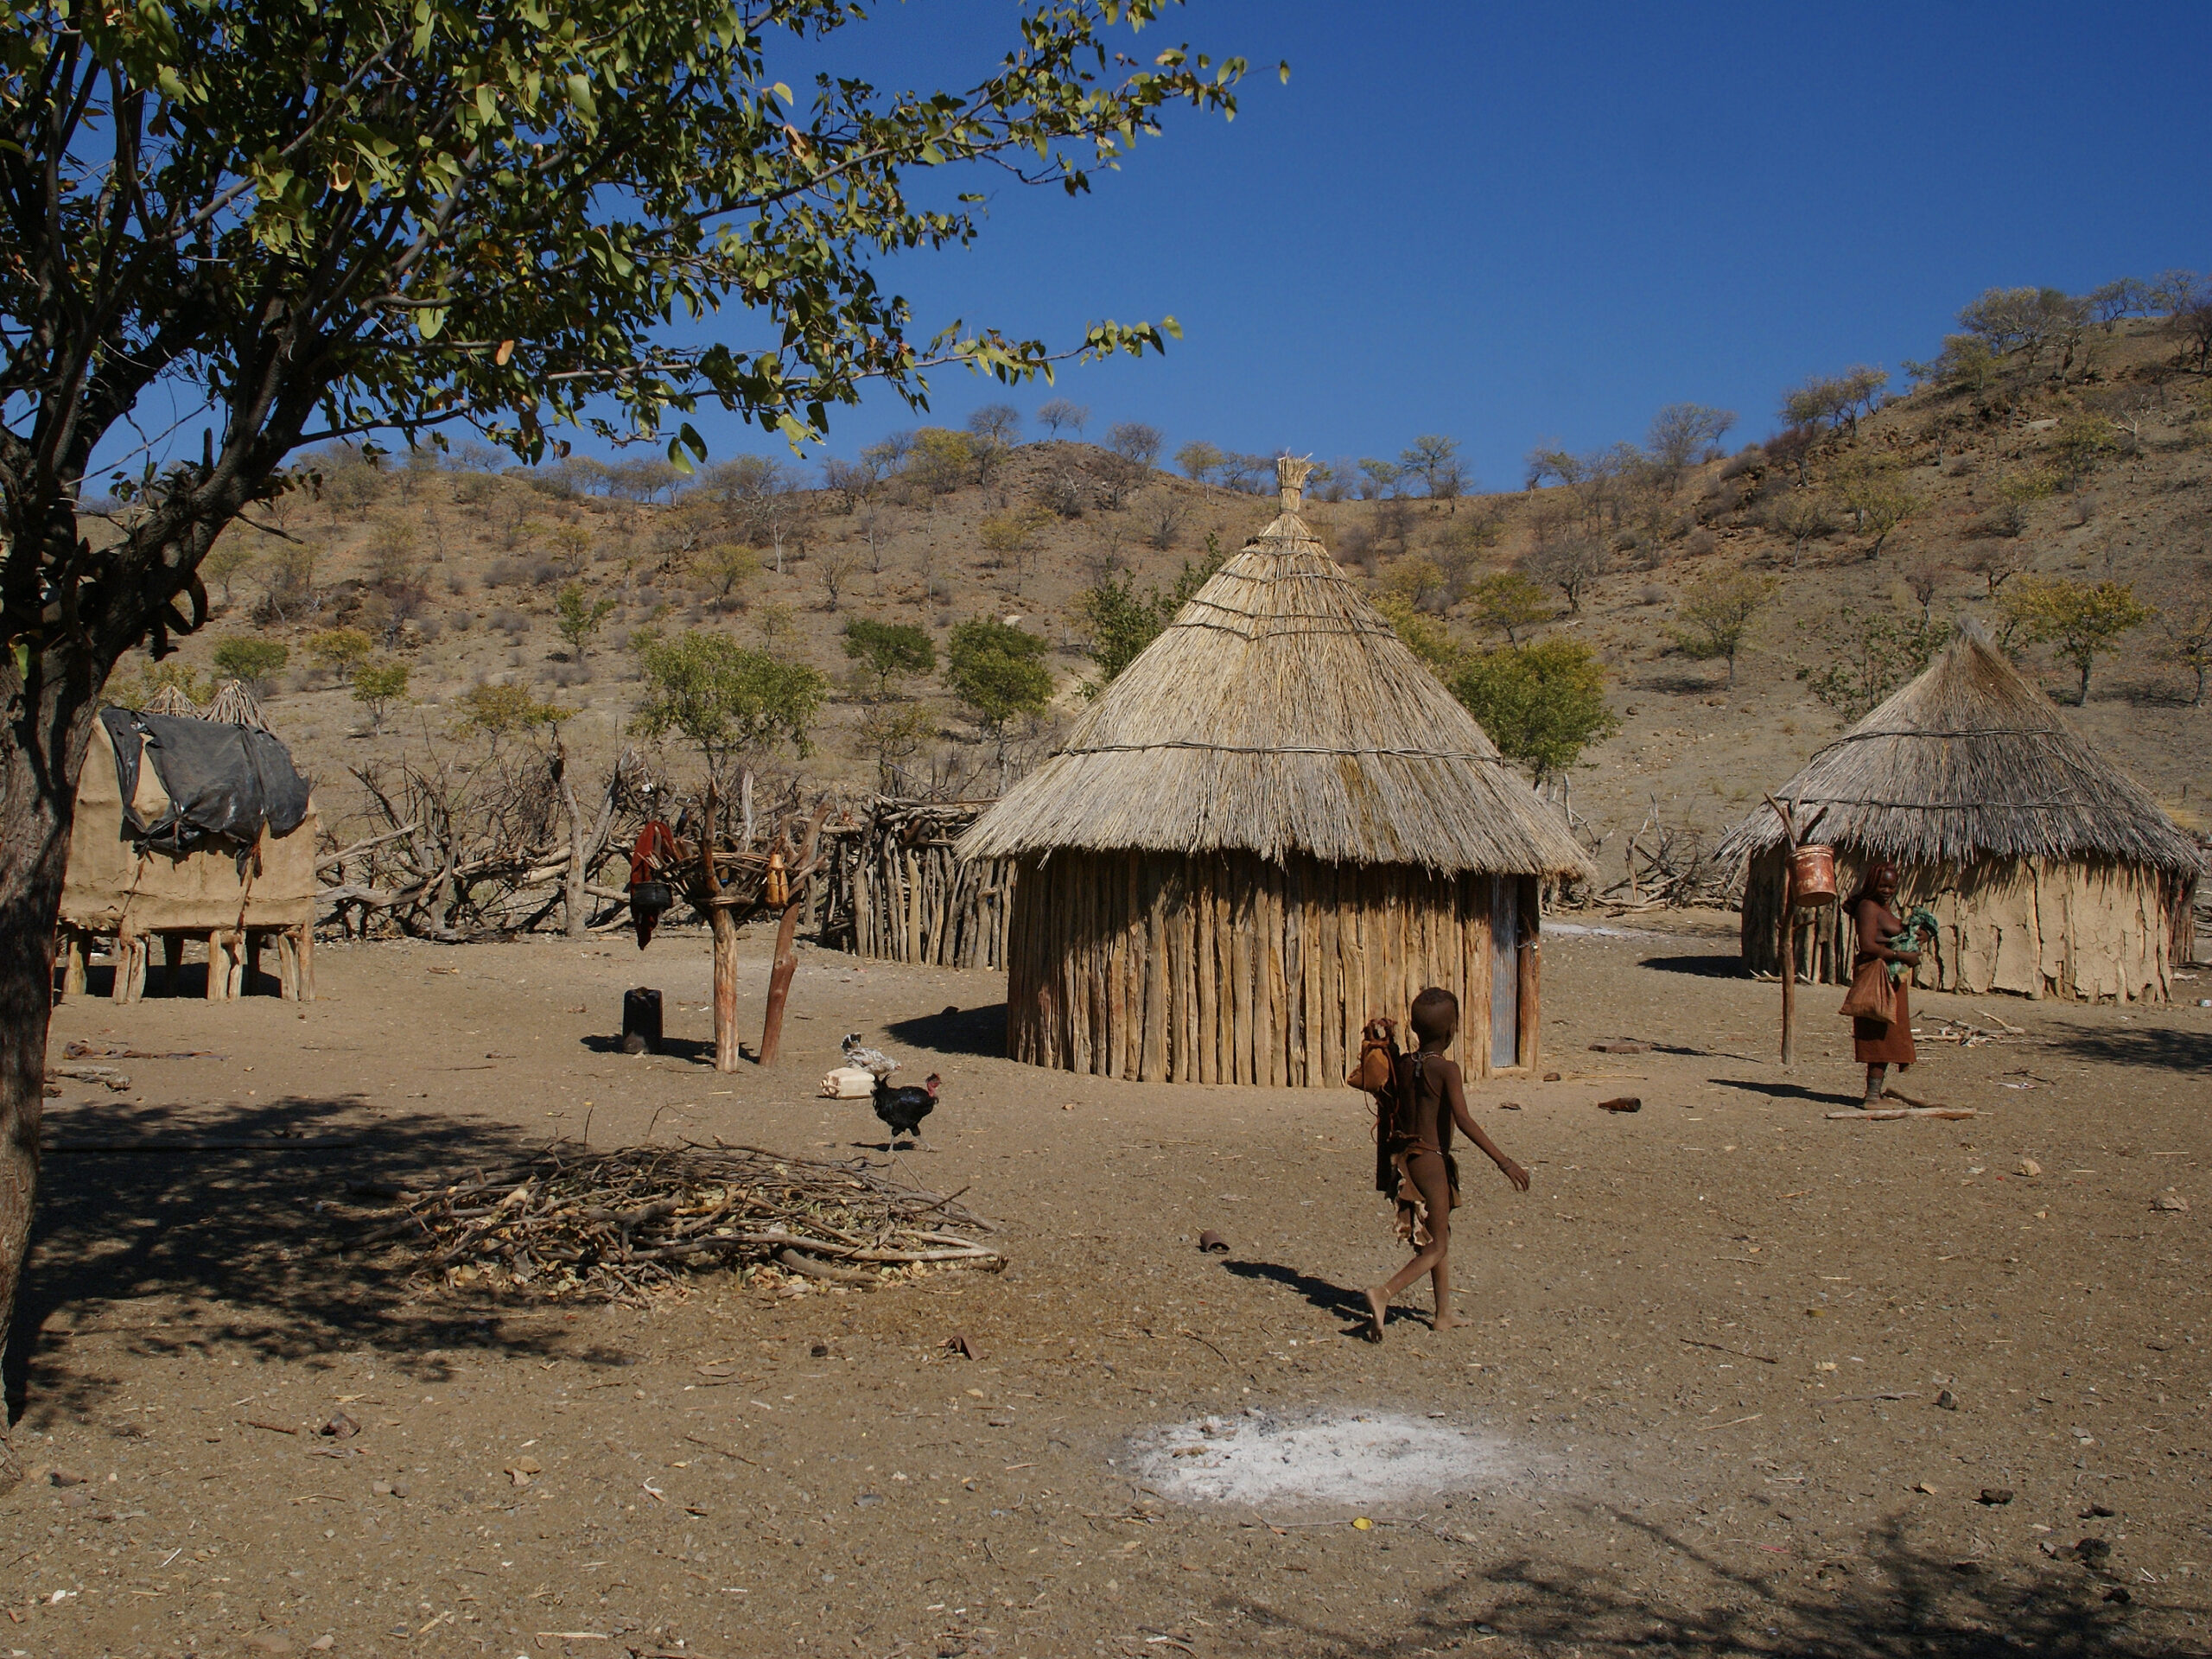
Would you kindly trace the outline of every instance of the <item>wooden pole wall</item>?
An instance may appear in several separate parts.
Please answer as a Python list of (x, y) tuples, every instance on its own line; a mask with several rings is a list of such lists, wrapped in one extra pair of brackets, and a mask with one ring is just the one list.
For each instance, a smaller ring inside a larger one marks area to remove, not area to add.
[[(1491, 877), (1471, 874), (1440, 877), (1411, 868), (1332, 867), (1302, 859), (1284, 867), (1245, 855), (1060, 853), (1006, 874), (1013, 896), (1005, 938), (1010, 1056), (1037, 1065), (1121, 1078), (1341, 1088), (1368, 1018), (1384, 1014), (1403, 1022), (1414, 995), (1432, 983), (1456, 991), (1464, 1019), (1454, 1055), (1474, 1078), (1490, 1075)], [(1536, 879), (1515, 877), (1524, 941), (1517, 957), (1520, 1065), (1535, 1065), (1541, 1020)]]

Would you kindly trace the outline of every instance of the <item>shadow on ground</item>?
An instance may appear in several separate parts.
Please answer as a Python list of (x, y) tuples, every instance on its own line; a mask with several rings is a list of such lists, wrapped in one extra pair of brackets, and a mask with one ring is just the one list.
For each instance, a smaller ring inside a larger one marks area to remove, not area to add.
[(2008, 1659), (2027, 1653), (2053, 1659), (2115, 1655), (2169, 1659), (2202, 1656), (2208, 1649), (2189, 1628), (2202, 1609), (2159, 1604), (2083, 1567), (2038, 1563), (2034, 1568), (1929, 1554), (1906, 1541), (1901, 1523), (1888, 1522), (1854, 1549), (1751, 1568), (1727, 1564), (1682, 1534), (1586, 1504), (1585, 1525), (1638, 1530), (1699, 1577), (1697, 1592), (1685, 1596), (1608, 1579), (1580, 1565), (1551, 1564), (1529, 1555), (1503, 1561), (1427, 1594), (1427, 1606), (1396, 1633), (1382, 1638), (1336, 1627), (1261, 1599), (1222, 1596), (1214, 1607), (1277, 1642), (1303, 1637), (1298, 1650), (1352, 1659), (1384, 1659), (1510, 1642), (1516, 1651), (1583, 1656), (1743, 1655), (1808, 1659)]
[[(1363, 1334), (1368, 1316), (1363, 1288), (1341, 1287), (1334, 1282), (1281, 1264), (1268, 1262), (1232, 1259), (1222, 1262), (1223, 1270), (1243, 1280), (1271, 1284), (1294, 1292), (1318, 1311), (1351, 1322), (1344, 1334)], [(1407, 1309), (1393, 1307), (1390, 1319), (1414, 1317)]]
[(895, 1021), (884, 1027), (893, 1041), (913, 1048), (950, 1055), (1004, 1058), (1007, 1051), (1007, 1007), (1002, 1002), (964, 1009), (948, 1007), (940, 1013)]
[(429, 1351), (474, 1346), (533, 1352), (558, 1338), (536, 1332), (543, 1311), (518, 1301), (468, 1303), (409, 1282), (415, 1261), (393, 1249), (359, 1254), (343, 1247), (374, 1225), (391, 1191), (513, 1163), (541, 1149), (508, 1129), (416, 1113), (364, 1120), (357, 1098), (337, 1096), (248, 1104), (181, 1125), (170, 1112), (113, 1104), (47, 1114), (45, 1138), (52, 1150), (44, 1156), (33, 1243), (1, 1372), (11, 1420), (83, 1412), (123, 1383), (72, 1363), (73, 1332), (88, 1327), (130, 1332), (130, 1351), (149, 1357), (191, 1351), (212, 1358), (216, 1350), (295, 1359), (367, 1345), (388, 1351), (391, 1363), (434, 1380), (442, 1369)]
[(1711, 978), (1741, 979), (1751, 977), (1739, 957), (1734, 953), (1714, 953), (1694, 955), (1661, 956), (1644, 958), (1640, 966), (1656, 971)]
[(2050, 1046), (2088, 1061), (2191, 1071), (2201, 1076), (2212, 1073), (2212, 1033), (2155, 1027), (2053, 1030), (2048, 1038)]

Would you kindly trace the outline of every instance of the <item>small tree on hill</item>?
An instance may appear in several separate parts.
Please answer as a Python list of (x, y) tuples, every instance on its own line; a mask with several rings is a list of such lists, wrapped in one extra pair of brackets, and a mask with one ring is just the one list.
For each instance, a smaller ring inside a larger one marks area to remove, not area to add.
[(1926, 669), (1949, 634), (1948, 625), (1878, 613), (1861, 613), (1848, 622), (1828, 629), (1821, 636), (1827, 660), (1820, 669), (1800, 671), (1811, 693), (1848, 722), (1854, 722)]
[(878, 789), (886, 793), (899, 793), (898, 771), (900, 764), (914, 756), (935, 724), (926, 709), (912, 704), (903, 707), (878, 706), (870, 708), (863, 715), (856, 731), (856, 742), (861, 753), (874, 756), (878, 767)]
[(1675, 625), (1669, 631), (1679, 649), (1694, 660), (1725, 659), (1727, 670), (1726, 686), (1732, 690), (1737, 659), (1757, 614), (1775, 591), (1776, 580), (1738, 571), (1708, 575), (1686, 586), (1677, 604)]
[(1721, 437), (1735, 425), (1734, 412), (1690, 403), (1678, 403), (1663, 407), (1652, 420), (1645, 448), (1655, 471), (1669, 495), (1678, 487), (1682, 474), (1713, 452)]
[(1924, 503), (1905, 482), (1896, 461), (1883, 457), (1861, 459), (1839, 470), (1834, 483), (1835, 497), (1841, 508), (1853, 515), (1860, 531), (1872, 536), (1866, 557), (1877, 558), (1891, 534), (1918, 512)]
[(261, 555), (241, 533), (233, 532), (220, 537), (201, 564), (203, 574), (221, 585), (223, 606), (227, 609), (233, 602), (232, 585), (239, 576), (248, 572)]
[(1570, 613), (1580, 613), (1581, 595), (1592, 582), (1611, 569), (1611, 555), (1602, 537), (1580, 529), (1556, 530), (1523, 556), (1517, 565), (1521, 573), (1536, 583), (1558, 588), (1567, 599)]
[(1465, 661), (1465, 654), (1440, 619), (1416, 608), (1402, 593), (1387, 591), (1376, 598), (1375, 607), (1392, 626), (1401, 640), (1438, 678), (1449, 682)]
[(1227, 458), (1218, 447), (1202, 440), (1195, 440), (1183, 445), (1175, 454), (1175, 462), (1188, 479), (1205, 486), (1208, 498), (1214, 476), (1224, 465)]
[(874, 696), (885, 701), (895, 696), (896, 683), (905, 677), (934, 673), (938, 652), (926, 630), (918, 626), (887, 623), (867, 618), (854, 618), (848, 622), (843, 632), (843, 653), (874, 679)]
[(1550, 620), (1557, 613), (1543, 587), (1520, 572), (1497, 572), (1481, 578), (1469, 591), (1468, 599), (1476, 620), (1482, 626), (1497, 629), (1510, 644), (1519, 644), (1521, 634)]
[(1090, 409), (1061, 396), (1050, 399), (1038, 408), (1035, 419), (1054, 436), (1064, 428), (1073, 431), (1079, 439), (1090, 417)]
[(213, 664), (219, 673), (246, 683), (257, 696), (266, 696), (271, 677), (284, 667), (289, 657), (288, 648), (280, 641), (259, 636), (237, 636), (218, 642), (213, 654)]
[(721, 634), (694, 631), (666, 640), (647, 633), (633, 642), (646, 688), (631, 729), (654, 740), (676, 733), (697, 748), (714, 783), (720, 785), (732, 758), (788, 743), (801, 758), (810, 753), (809, 729), (830, 688), (825, 677), (808, 666), (787, 662), (767, 652), (747, 650)]
[(1450, 680), (1451, 689), (1507, 758), (1529, 767), (1538, 783), (1570, 766), (1586, 747), (1618, 729), (1619, 721), (1605, 702), (1603, 667), (1593, 650), (1580, 641), (1557, 636), (1526, 645), (1502, 647), (1469, 658)]
[(557, 594), (555, 607), (555, 623), (557, 633), (566, 641), (580, 664), (588, 653), (590, 642), (615, 609), (618, 602), (611, 597), (592, 598), (580, 583), (569, 582)]
[(997, 740), (1003, 749), (1007, 723), (1017, 716), (1041, 715), (1050, 704), (1053, 690), (1052, 675), (1042, 661), (1049, 647), (1044, 638), (991, 617), (979, 617), (955, 625), (948, 641), (944, 677), (949, 686), (968, 709), (986, 736)]
[(347, 626), (321, 631), (310, 636), (306, 643), (308, 652), (319, 666), (341, 679), (350, 678), (353, 671), (371, 658), (375, 644), (365, 632)]
[(2048, 644), (2079, 672), (2076, 705), (2086, 704), (2094, 661), (2121, 635), (2152, 620), (2157, 612), (2139, 600), (2129, 585), (2110, 581), (2090, 584), (2065, 579), (2024, 576), (1999, 603), (2016, 626), (2016, 637), (2029, 644)]
[(980, 442), (996, 447), (1007, 447), (1018, 441), (1021, 424), (1019, 412), (1013, 405), (1004, 403), (993, 403), (981, 406), (972, 412), (965, 424), (967, 432)]
[(1116, 423), (1109, 430), (1109, 446), (1113, 453), (1137, 467), (1148, 470), (1154, 465), (1164, 444), (1164, 435), (1158, 427), (1139, 422)]
[(1086, 698), (1096, 698), (1165, 628), (1220, 568), (1225, 558), (1216, 536), (1209, 532), (1205, 556), (1196, 562), (1185, 560), (1174, 588), (1165, 594), (1155, 586), (1141, 595), (1135, 589), (1134, 577), (1125, 575), (1116, 581), (1110, 574), (1077, 596), (1076, 608), (1090, 637), (1085, 652), (1102, 671), (1082, 688)]
[(380, 731), (385, 718), (392, 707), (407, 702), (410, 666), (402, 661), (365, 662), (355, 668), (352, 678), (352, 696), (369, 711), (374, 731)]
[(461, 733), (480, 733), (494, 740), (554, 728), (571, 715), (574, 710), (539, 700), (527, 686), (486, 683), (474, 686), (455, 701), (455, 728)]
[(2203, 704), (2208, 671), (2212, 671), (2212, 597), (2201, 588), (2193, 592), (2174, 596), (2160, 607), (2159, 618), (2164, 640), (2160, 654), (2194, 677), (2191, 707)]
[(1438, 433), (1418, 435), (1413, 445), (1401, 452), (1400, 465), (1402, 473), (1421, 477), (1427, 495), (1434, 499), (1454, 500), (1464, 492), (1466, 481), (1465, 467), (1459, 455), (1459, 441)]

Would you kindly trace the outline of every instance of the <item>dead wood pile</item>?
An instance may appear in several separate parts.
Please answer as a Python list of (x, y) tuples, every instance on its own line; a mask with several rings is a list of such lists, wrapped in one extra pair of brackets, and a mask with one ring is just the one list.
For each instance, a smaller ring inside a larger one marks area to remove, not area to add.
[(385, 1192), (397, 1209), (355, 1241), (355, 1247), (401, 1248), (448, 1286), (518, 1292), (538, 1297), (641, 1303), (688, 1274), (712, 1268), (773, 1269), (809, 1278), (875, 1286), (950, 1268), (1002, 1269), (1005, 1255), (969, 1235), (997, 1230), (955, 1200), (882, 1179), (864, 1160), (823, 1163), (742, 1147), (693, 1145), (595, 1152), (559, 1143), (528, 1162), (421, 1190)]

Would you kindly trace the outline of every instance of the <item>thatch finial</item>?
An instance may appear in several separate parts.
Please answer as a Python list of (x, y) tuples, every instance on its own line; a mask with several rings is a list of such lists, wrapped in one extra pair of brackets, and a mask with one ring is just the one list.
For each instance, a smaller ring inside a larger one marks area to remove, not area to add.
[(1298, 513), (1301, 505), (1303, 486), (1312, 470), (1313, 463), (1307, 460), (1285, 455), (1277, 457), (1275, 462), (1280, 502), (1282, 511), (1287, 513)]

